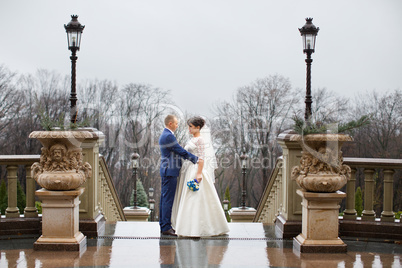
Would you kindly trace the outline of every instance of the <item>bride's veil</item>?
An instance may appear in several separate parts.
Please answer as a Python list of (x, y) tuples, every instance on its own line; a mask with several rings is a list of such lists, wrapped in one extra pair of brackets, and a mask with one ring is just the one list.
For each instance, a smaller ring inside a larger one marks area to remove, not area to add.
[(215, 182), (215, 176), (214, 172), (218, 167), (217, 160), (215, 155), (215, 151), (213, 147), (211, 136), (211, 131), (209, 127), (205, 125), (204, 126), (200, 132), (202, 138), (203, 138), (205, 145), (204, 167), (204, 169), (208, 174), (210, 178), (212, 178), (213, 182)]

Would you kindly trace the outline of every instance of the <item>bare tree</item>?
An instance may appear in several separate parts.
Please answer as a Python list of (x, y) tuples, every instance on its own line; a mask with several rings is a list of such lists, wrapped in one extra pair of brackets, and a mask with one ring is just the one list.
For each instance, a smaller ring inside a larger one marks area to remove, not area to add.
[(16, 73), (11, 72), (10, 70), (3, 65), (0, 65), (0, 139), (4, 138), (6, 132), (5, 130), (19, 113), (22, 108), (22, 94), (17, 90), (16, 85)]
[(358, 129), (353, 132), (353, 135), (357, 144), (357, 157), (364, 157), (391, 158), (401, 158), (402, 150), (401, 151), (402, 139), (401, 133), (402, 119), (402, 94), (401, 90), (396, 90), (392, 92), (387, 92), (380, 94), (374, 91), (365, 95), (358, 96), (354, 101), (355, 107), (351, 109), (352, 113), (350, 117), (354, 119), (366, 114), (370, 114), (372, 119), (370, 125)]
[(312, 108), (312, 116), (313, 122), (332, 123), (336, 123), (345, 120), (345, 115), (347, 114), (349, 106), (349, 101), (347, 98), (338, 96), (335, 92), (327, 90), (326, 88), (320, 88), (313, 90), (312, 101), (313, 99)]
[(136, 151), (141, 155), (140, 159), (142, 164), (139, 172), (139, 176), (146, 190), (152, 185), (154, 189), (159, 183), (159, 170), (154, 167), (158, 166), (159, 154), (155, 143), (158, 133), (157, 129), (161, 127), (159, 123), (164, 111), (164, 103), (170, 102), (168, 91), (165, 91), (148, 85), (138, 84), (128, 84), (118, 91), (118, 98), (115, 104), (116, 107), (110, 120), (107, 124), (109, 128), (107, 132), (108, 138), (108, 142), (103, 151), (108, 161), (109, 166), (114, 175), (115, 183), (120, 195), (121, 200), (123, 204), (129, 204), (129, 200), (133, 183), (130, 179), (132, 173), (127, 169), (131, 154)]
[(101, 130), (105, 130), (109, 122), (109, 118), (114, 116), (118, 108), (117, 104), (119, 99), (119, 88), (116, 83), (106, 80), (88, 80), (82, 84), (78, 86), (78, 114), (79, 120), (83, 120), (88, 119), (91, 126), (97, 129)]
[[(221, 153), (220, 157), (223, 157), (233, 164), (233, 168), (236, 169), (238, 188), (238, 200), (240, 197), (240, 190), (241, 174), (239, 165), (236, 165), (239, 156), (244, 150), (251, 159), (251, 166), (247, 182), (248, 182), (249, 202), (255, 205), (259, 199), (263, 188), (267, 182), (271, 170), (280, 151), (276, 142), (277, 135), (286, 127), (290, 124), (289, 119), (296, 109), (298, 101), (298, 94), (292, 90), (291, 85), (288, 79), (278, 75), (274, 75), (262, 79), (258, 79), (249, 85), (242, 87), (238, 89), (232, 103), (224, 102), (216, 107), (216, 113), (215, 126), (220, 130), (214, 135), (219, 144), (218, 153)], [(226, 171), (221, 171), (220, 175), (228, 172)]]

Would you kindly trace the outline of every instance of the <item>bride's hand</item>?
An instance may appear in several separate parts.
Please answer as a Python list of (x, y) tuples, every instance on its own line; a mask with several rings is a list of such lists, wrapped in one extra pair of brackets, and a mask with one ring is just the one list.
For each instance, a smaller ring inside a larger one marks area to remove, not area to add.
[(201, 174), (197, 174), (196, 178), (199, 184), (202, 180), (202, 175)]

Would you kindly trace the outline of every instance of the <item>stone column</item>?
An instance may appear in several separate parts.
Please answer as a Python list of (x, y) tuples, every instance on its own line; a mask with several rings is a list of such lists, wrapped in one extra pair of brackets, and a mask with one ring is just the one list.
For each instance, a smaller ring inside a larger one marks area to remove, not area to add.
[(375, 213), (373, 209), (374, 189), (374, 174), (375, 170), (371, 169), (365, 169), (364, 172), (365, 176), (364, 201), (364, 209), (362, 213), (362, 220), (367, 221), (374, 221), (375, 219)]
[(301, 232), (302, 214), (301, 197), (296, 194), (296, 190), (299, 188), (296, 182), (291, 179), (291, 173), (292, 167), (300, 164), (300, 160), (302, 155), (301, 151), (302, 151), (301, 145), (296, 141), (290, 141), (290, 137), (297, 133), (293, 131), (289, 130), (282, 133), (278, 136), (277, 140), (283, 151), (283, 158), (281, 192), (279, 195), (281, 198), (280, 202), (281, 208), (275, 222), (277, 234), (279, 237), (286, 238), (291, 238), (297, 235)]
[(81, 195), (80, 200), (81, 202), (79, 211), (80, 213), (80, 229), (84, 231), (86, 235), (97, 236), (103, 232), (105, 220), (101, 212), (99, 205), (100, 198), (98, 189), (101, 185), (98, 185), (100, 172), (99, 163), (99, 146), (103, 143), (105, 136), (103, 133), (94, 128), (83, 128), (79, 130), (91, 132), (93, 138), (85, 139), (81, 145), (84, 162), (88, 162), (92, 168), (92, 175), (83, 185), (85, 192)]
[(31, 165), (27, 165), (25, 166), (26, 172), (26, 206), (24, 210), (24, 214), (25, 218), (34, 218), (38, 217), (38, 213), (35, 204), (35, 190), (36, 185), (34, 180), (31, 175)]
[(343, 219), (348, 220), (356, 220), (357, 214), (355, 207), (355, 192), (356, 172), (356, 168), (352, 168), (351, 171), (351, 177), (347, 184), (346, 189), (347, 187), (346, 194), (347, 192), (346, 203), (346, 208), (344, 211)]
[(42, 188), (41, 190), (36, 191), (36, 194), (42, 202), (42, 234), (38, 240), (34, 244), (34, 250), (71, 251), (80, 251), (86, 249), (86, 238), (79, 230), (79, 197), (84, 192), (84, 188), (81, 187), (75, 190), (63, 191), (50, 191)]
[(338, 237), (339, 225), (338, 220), (339, 208), (339, 204), (346, 195), (345, 193), (338, 191), (335, 193), (322, 193), (306, 192), (305, 190), (299, 189), (296, 193), (302, 197), (303, 214), (302, 225), (302, 233), (297, 236), (293, 241), (293, 248), (302, 253), (343, 253), (347, 251), (347, 245)]
[(14, 165), (9, 165), (5, 168), (7, 169), (8, 191), (8, 207), (7, 207), (5, 212), (6, 218), (17, 218), (20, 216), (18, 207), (17, 206), (17, 172), (18, 166)]
[(384, 193), (383, 210), (381, 214), (381, 221), (394, 222), (395, 214), (394, 216), (393, 209), (393, 180), (394, 170), (389, 169), (385, 169), (384, 172)]

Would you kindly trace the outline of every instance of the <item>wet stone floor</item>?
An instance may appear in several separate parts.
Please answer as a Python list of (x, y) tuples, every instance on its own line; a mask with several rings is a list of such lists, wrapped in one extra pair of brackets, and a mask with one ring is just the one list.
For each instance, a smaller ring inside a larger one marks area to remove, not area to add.
[(158, 223), (120, 222), (106, 225), (105, 234), (97, 238), (88, 238), (87, 247), (80, 252), (33, 251), (33, 244), (38, 237), (19, 236), (10, 238), (0, 237), (0, 267), (163, 267), (322, 267), (326, 268), (337, 267), (402, 267), (402, 245), (388, 241), (374, 240), (365, 240), (347, 237), (341, 237), (348, 246), (348, 252), (341, 254), (316, 254), (308, 253), (300, 254), (293, 250), (292, 240), (283, 240), (275, 237), (275, 226), (256, 223), (230, 223), (230, 233), (226, 236), (199, 239), (173, 238), (160, 236)]

